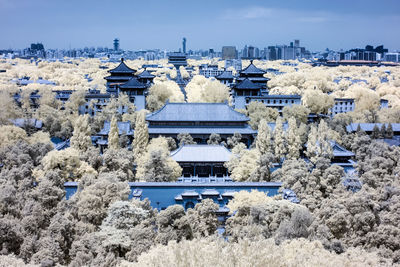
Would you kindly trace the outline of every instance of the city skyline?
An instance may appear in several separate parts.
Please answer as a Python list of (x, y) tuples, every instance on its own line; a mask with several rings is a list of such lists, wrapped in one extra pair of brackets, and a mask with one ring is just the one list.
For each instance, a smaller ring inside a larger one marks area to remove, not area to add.
[(79, 2), (74, 0), (67, 2), (41, 0), (33, 2), (23, 0), (16, 3), (10, 0), (0, 0), (0, 7), (4, 14), (0, 19), (0, 23), (7, 26), (2, 30), (4, 38), (0, 39), (0, 49), (19, 49), (28, 47), (31, 43), (42, 42), (46, 48), (56, 48), (61, 49), (91, 47), (112, 47), (113, 38), (120, 39), (121, 50), (157, 49), (173, 51), (182, 47), (182, 38), (187, 37), (187, 50), (193, 50), (213, 48), (218, 51), (225, 45), (233, 45), (240, 49), (247, 45), (253, 45), (260, 48), (270, 45), (288, 44), (295, 39), (301, 39), (301, 45), (313, 51), (320, 51), (328, 48), (336, 50), (363, 47), (368, 43), (375, 46), (383, 44), (391, 50), (399, 49), (398, 43), (400, 38), (395, 36), (396, 28), (400, 24), (399, 3), (392, 0), (380, 1), (379, 15), (374, 7), (374, 1), (337, 1), (330, 3), (312, 0), (305, 3), (294, 1), (286, 1), (282, 4), (278, 1), (248, 1), (244, 3), (237, 1), (203, 1), (201, 5), (179, 1), (168, 1), (168, 3), (153, 1), (142, 2), (120, 1), (116, 4), (108, 1), (91, 1)]

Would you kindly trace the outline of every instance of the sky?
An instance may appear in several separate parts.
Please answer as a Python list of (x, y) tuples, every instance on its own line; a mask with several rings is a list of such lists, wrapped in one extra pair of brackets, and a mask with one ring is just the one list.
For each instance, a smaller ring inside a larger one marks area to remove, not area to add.
[(42, 42), (46, 48), (56, 48), (61, 49), (91, 47), (112, 47), (113, 38), (120, 38), (120, 47), (125, 50), (158, 49), (176, 51), (182, 46), (182, 38), (187, 37), (187, 50), (207, 49), (211, 48), (220, 52), (223, 45), (232, 45), (241, 50), (246, 45), (252, 45), (261, 48), (271, 45), (288, 44), (295, 39), (299, 39), (301, 45), (312, 51), (320, 51), (327, 48), (337, 50), (342, 49), (346, 50), (358, 47), (362, 48), (369, 44), (376, 46), (382, 44), (390, 50), (400, 50), (400, 0), (266, 0), (262, 1), (252, 0), (185, 0), (144, 0), (140, 1), (132, 0), (96, 1), (86, 0), (0, 0), (0, 49), (17, 48), (27, 48), (31, 43)]

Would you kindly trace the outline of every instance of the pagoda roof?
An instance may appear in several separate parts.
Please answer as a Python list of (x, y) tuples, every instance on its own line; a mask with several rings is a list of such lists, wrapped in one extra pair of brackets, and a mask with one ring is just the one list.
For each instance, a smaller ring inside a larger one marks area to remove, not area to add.
[(171, 153), (171, 157), (177, 162), (226, 162), (230, 160), (232, 154), (226, 147), (219, 145), (187, 145), (185, 144), (176, 150)]
[(271, 79), (264, 77), (239, 77), (238, 76), (237, 81), (241, 81), (247, 78), (248, 78), (253, 82), (267, 82)]
[(251, 80), (247, 78), (242, 81), (234, 86), (235, 89), (248, 90), (256, 90), (260, 89), (260, 86), (257, 84), (251, 81)]
[(144, 83), (140, 82), (136, 77), (132, 77), (131, 79), (122, 85), (121, 84), (120, 89), (146, 89), (147, 87)]
[(330, 141), (330, 144), (332, 148), (334, 157), (353, 157), (355, 154), (352, 152), (347, 150), (338, 144), (334, 141)]
[(249, 121), (249, 118), (243, 114), (236, 111), (226, 103), (171, 103), (167, 102), (162, 108), (155, 112), (148, 115), (146, 119), (148, 121), (170, 121), (174, 122), (185, 121), (195, 121), (202, 122), (206, 121), (215, 122), (245, 122)]
[(134, 70), (130, 68), (124, 63), (124, 59), (122, 57), (121, 62), (116, 68), (115, 68), (108, 71), (108, 72), (113, 74), (116, 73), (114, 74), (123, 73), (129, 73), (134, 74), (135, 70)]
[(145, 70), (143, 72), (138, 75), (136, 75), (140, 78), (144, 78), (148, 79), (155, 78), (155, 75), (151, 74), (149, 71)]
[(106, 79), (108, 81), (115, 81), (124, 80), (128, 81), (132, 76), (107, 76), (103, 78)]
[(242, 74), (265, 74), (266, 72), (258, 68), (254, 65), (252, 61), (251, 61), (250, 65), (240, 72)]
[(226, 80), (234, 79), (234, 76), (231, 74), (233, 73), (225, 70), (224, 72), (217, 76), (216, 75), (216, 79), (223, 80), (225, 79)]

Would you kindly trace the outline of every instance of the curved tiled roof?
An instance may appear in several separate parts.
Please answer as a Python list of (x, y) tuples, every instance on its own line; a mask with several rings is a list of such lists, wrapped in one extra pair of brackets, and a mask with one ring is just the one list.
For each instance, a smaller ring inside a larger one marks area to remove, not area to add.
[(178, 162), (225, 162), (230, 160), (232, 153), (228, 149), (223, 146), (219, 145), (183, 145), (176, 150), (171, 153), (171, 158)]
[(147, 78), (145, 79), (155, 78), (155, 75), (152, 74), (146, 70), (143, 71), (143, 72), (138, 75), (136, 75), (140, 78)]
[(147, 87), (146, 85), (139, 81), (136, 77), (132, 77), (130, 80), (120, 86), (121, 89), (146, 89)]
[(110, 70), (107, 72), (114, 73), (130, 73), (132, 74), (136, 71), (130, 68), (125, 64), (123, 59), (121, 59), (121, 63), (115, 68), (111, 70)]
[(234, 77), (231, 72), (225, 70), (224, 72), (217, 76), (216, 75), (216, 79), (234, 79)]
[(251, 81), (251, 80), (247, 78), (242, 81), (234, 86), (235, 89), (239, 89), (244, 90), (248, 89), (249, 90), (255, 90), (260, 89), (260, 86), (257, 84)]
[(253, 63), (252, 61), (250, 64), (250, 65), (240, 72), (242, 74), (265, 74), (266, 72), (256, 67)]
[(145, 120), (150, 121), (197, 121), (202, 122), (206, 121), (219, 122), (245, 122), (249, 121), (249, 118), (243, 114), (238, 112), (234, 110), (226, 103), (169, 103), (167, 102), (161, 109), (147, 116)]

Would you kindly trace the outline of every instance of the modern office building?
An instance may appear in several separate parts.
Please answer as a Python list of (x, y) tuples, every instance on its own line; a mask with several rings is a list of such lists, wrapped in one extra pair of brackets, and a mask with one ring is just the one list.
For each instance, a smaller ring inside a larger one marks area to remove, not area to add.
[(237, 59), (237, 51), (235, 46), (223, 46), (222, 49), (222, 58), (223, 60), (232, 59)]
[(184, 53), (174, 52), (170, 52), (172, 53), (168, 53), (168, 63), (173, 64), (177, 69), (181, 66), (187, 67), (187, 58), (185, 54)]

